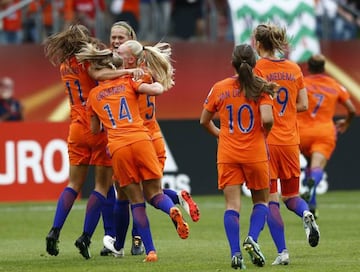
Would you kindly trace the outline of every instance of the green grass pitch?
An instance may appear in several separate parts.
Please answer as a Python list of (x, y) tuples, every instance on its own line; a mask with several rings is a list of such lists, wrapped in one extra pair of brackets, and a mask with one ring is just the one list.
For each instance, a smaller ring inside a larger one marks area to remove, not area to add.
[[(74, 245), (75, 240), (81, 235), (86, 201), (77, 201), (74, 206), (63, 228), (60, 238), (60, 253), (57, 257), (47, 255), (45, 248), (45, 237), (51, 226), (54, 214), (56, 203), (0, 203), (0, 272), (20, 271), (51, 272), (61, 271), (72, 272), (93, 272), (130, 271), (143, 272), (211, 271), (215, 272), (226, 271), (234, 271), (230, 266), (230, 253), (223, 226), (224, 199), (221, 194), (214, 196), (194, 196), (200, 208), (201, 218), (199, 222), (193, 223), (185, 213), (184, 215), (190, 226), (190, 237), (186, 240), (180, 240), (168, 216), (148, 205), (147, 209), (153, 236), (159, 259), (157, 263), (142, 263), (144, 256), (130, 256), (130, 228), (125, 247), (125, 258), (103, 257), (98, 254), (102, 248), (103, 227), (101, 220), (92, 239), (91, 250), (92, 258), (88, 260), (83, 259)], [(285, 223), (285, 228), (288, 248), (290, 253), (290, 266), (271, 266), (271, 262), (275, 259), (277, 253), (266, 226), (259, 239), (259, 243), (266, 258), (266, 263), (264, 268), (255, 267), (250, 261), (247, 253), (243, 252), (248, 271), (289, 271), (293, 272), (304, 271), (328, 272), (335, 271), (360, 271), (360, 191), (340, 191), (327, 193), (318, 197), (320, 216), (317, 222), (320, 226), (321, 236), (319, 245), (315, 248), (310, 247), (307, 242), (301, 219), (281, 205), (281, 209)], [(241, 217), (241, 241), (247, 235), (249, 216), (251, 205), (250, 199), (244, 196)]]

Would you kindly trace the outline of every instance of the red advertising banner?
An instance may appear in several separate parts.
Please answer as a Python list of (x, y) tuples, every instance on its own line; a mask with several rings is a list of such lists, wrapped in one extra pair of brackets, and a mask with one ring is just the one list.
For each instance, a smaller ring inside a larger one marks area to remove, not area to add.
[(9, 122), (0, 124), (0, 202), (11, 201), (39, 201), (56, 200), (68, 181), (69, 167), (66, 138), (68, 133), (69, 122), (49, 123), (51, 122)]

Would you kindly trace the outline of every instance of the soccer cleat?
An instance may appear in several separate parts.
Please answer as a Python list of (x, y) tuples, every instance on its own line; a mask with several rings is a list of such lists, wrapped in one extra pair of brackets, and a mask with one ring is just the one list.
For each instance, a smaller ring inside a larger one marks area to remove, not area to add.
[(143, 262), (156, 262), (158, 259), (157, 255), (155, 251), (150, 251), (147, 255), (145, 259), (144, 258)]
[(188, 213), (191, 218), (193, 222), (197, 222), (200, 218), (200, 212), (198, 206), (192, 198), (190, 194), (185, 190), (183, 190), (179, 193), (178, 194), (179, 202), (183, 209)]
[(124, 249), (122, 248), (119, 250), (116, 249), (114, 243), (115, 245), (115, 239), (108, 235), (105, 235), (103, 238), (103, 243), (105, 248), (107, 248), (111, 252), (113, 256), (118, 257), (122, 257), (126, 254), (124, 254)]
[(311, 245), (309, 246), (315, 247), (317, 246), (320, 238), (320, 233), (318, 225), (316, 224), (314, 216), (311, 212), (307, 211), (305, 213), (304, 211), (303, 219), (304, 227), (306, 234), (308, 242)]
[(131, 253), (133, 255), (141, 255), (145, 252), (144, 247), (140, 236), (135, 236), (132, 238), (132, 242)]
[(86, 259), (90, 259), (91, 257), (91, 255), (89, 249), (90, 243), (91, 243), (89, 235), (83, 234), (75, 241), (75, 245), (79, 250), (81, 255)]
[(287, 249), (285, 249), (280, 253), (278, 255), (272, 264), (273, 265), (288, 265), (290, 261), (289, 258), (289, 254)]
[(100, 256), (106, 256), (113, 255), (111, 250), (108, 249), (104, 246), (100, 252)]
[(57, 228), (51, 228), (51, 229), (46, 237), (46, 250), (48, 253), (49, 254), (53, 256), (57, 256), (59, 253), (59, 249), (58, 247), (60, 230)]
[(189, 227), (187, 223), (184, 220), (180, 210), (176, 207), (172, 207), (170, 210), (170, 216), (175, 226), (179, 236), (181, 239), (185, 239), (188, 238), (189, 234)]
[(248, 253), (251, 259), (252, 263), (260, 267), (263, 267), (265, 264), (265, 258), (260, 249), (260, 246), (253, 240), (251, 236), (248, 236), (244, 241), (243, 246), (244, 248)]
[(237, 269), (239, 268), (240, 270), (242, 269), (246, 269), (246, 267), (243, 260), (242, 254), (239, 251), (237, 254), (236, 252), (234, 256), (232, 256), (231, 265), (232, 268)]

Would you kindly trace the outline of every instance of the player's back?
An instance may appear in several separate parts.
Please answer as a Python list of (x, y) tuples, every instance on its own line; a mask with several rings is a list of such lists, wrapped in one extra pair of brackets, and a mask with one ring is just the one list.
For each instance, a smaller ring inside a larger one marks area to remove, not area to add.
[[(96, 112), (103, 124), (107, 129), (109, 144), (109, 148), (114, 141), (119, 146), (126, 145), (145, 138), (149, 140), (148, 129), (143, 125), (143, 121), (140, 115), (138, 103), (138, 95), (135, 91), (142, 82), (134, 82), (130, 76), (126, 76), (104, 82), (92, 90), (89, 97), (90, 107)], [(147, 138), (143, 136), (147, 134)]]
[(263, 58), (258, 60), (255, 67), (254, 72), (268, 81), (275, 82), (279, 85), (274, 103), (274, 123), (267, 140), (269, 144), (282, 145), (290, 145), (299, 144), (299, 137), (297, 119), (297, 112), (296, 103), (299, 91), (304, 88), (304, 81), (302, 72), (299, 66), (295, 63), (286, 59), (270, 60), (272, 59)]
[(268, 157), (266, 149), (264, 134), (261, 127), (261, 119), (259, 107), (261, 103), (261, 99), (268, 99), (268, 103), (272, 104), (271, 98), (267, 95), (259, 99), (259, 103), (247, 99), (243, 90), (241, 91), (236, 77), (231, 77), (218, 82), (214, 85), (205, 103), (206, 109), (212, 112), (218, 111), (220, 122), (220, 131), (218, 149), (218, 163), (228, 163), (255, 162), (267, 160)]
[(148, 95), (144, 94), (143, 94), (139, 96), (139, 109), (141, 117), (144, 121), (144, 125), (149, 129), (151, 134), (153, 138), (157, 138), (162, 136), (160, 127), (156, 119), (156, 100), (155, 96)]
[(340, 85), (337, 81), (330, 77), (324, 74), (313, 74), (305, 77), (305, 86), (307, 90), (308, 94), (309, 107), (308, 111), (304, 112), (298, 114), (298, 118), (300, 127), (313, 127), (321, 125), (333, 126), (333, 118), (335, 114), (337, 102), (345, 102), (349, 98), (349, 94), (344, 87)]
[(60, 68), (61, 78), (64, 85), (65, 91), (68, 96), (71, 109), (71, 120), (76, 119), (79, 115), (85, 118), (84, 116), (86, 101), (90, 92), (90, 90), (96, 86), (96, 81), (91, 78), (88, 74), (87, 70), (88, 64), (83, 65), (78, 63), (75, 56), (68, 61), (61, 64)]

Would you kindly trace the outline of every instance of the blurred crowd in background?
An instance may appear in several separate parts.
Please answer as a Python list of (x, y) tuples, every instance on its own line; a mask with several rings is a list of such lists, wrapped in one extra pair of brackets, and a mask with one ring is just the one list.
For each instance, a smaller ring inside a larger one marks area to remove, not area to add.
[[(95, 36), (107, 43), (111, 25), (117, 21), (123, 20), (128, 22), (135, 30), (140, 40), (152, 42), (163, 40), (169, 41), (178, 40), (184, 40), (231, 39), (229, 15), (227, 1), (223, 0), (0, 0), (0, 18), (2, 22), (0, 39), (2, 44), (17, 43), (40, 43), (48, 36), (65, 28), (72, 23), (80, 23), (85, 25), (92, 31)], [(1, 18), (2, 14), (7, 16)]]
[(320, 39), (329, 40), (347, 40), (359, 38), (360, 18), (360, 0), (315, 0), (315, 13), (317, 21), (317, 34)]
[[(0, 0), (0, 44), (40, 43), (48, 36), (65, 28), (72, 23), (80, 23), (86, 25), (94, 34), (99, 39), (107, 43), (111, 25), (117, 21), (124, 20), (130, 23), (138, 34), (139, 40), (153, 42), (162, 40), (171, 41), (183, 40), (190, 41), (233, 41), (232, 24), (229, 7), (227, 0)], [(360, 0), (315, 0), (315, 13), (317, 20), (317, 34), (320, 39), (331, 40), (346, 40), (359, 38), (360, 18)]]

